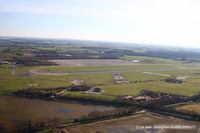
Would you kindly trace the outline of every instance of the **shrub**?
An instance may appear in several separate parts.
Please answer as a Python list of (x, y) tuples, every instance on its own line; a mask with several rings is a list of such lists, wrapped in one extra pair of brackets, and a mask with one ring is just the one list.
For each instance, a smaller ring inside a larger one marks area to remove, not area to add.
[(87, 85), (83, 84), (85, 85), (80, 85), (72, 86), (70, 89), (70, 91), (86, 91), (90, 89), (91, 87)]

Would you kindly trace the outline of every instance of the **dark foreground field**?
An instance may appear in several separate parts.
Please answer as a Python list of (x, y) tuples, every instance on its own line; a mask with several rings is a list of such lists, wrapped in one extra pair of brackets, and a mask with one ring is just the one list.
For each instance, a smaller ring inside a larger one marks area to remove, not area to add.
[(29, 123), (49, 122), (53, 122), (57, 119), (57, 125), (58, 123), (67, 122), (72, 122), (73, 120), (74, 119), (91, 112), (98, 111), (106, 111), (111, 110), (116, 108), (112, 106), (95, 105), (89, 104), (82, 104), (75, 102), (61, 102), (42, 100), (34, 99), (30, 99), (12, 96), (0, 95), (0, 130), (1, 128), (5, 129), (9, 127), (11, 128), (21, 127), (21, 125), (25, 124), (31, 122)]
[[(200, 127), (200, 122), (189, 121), (173, 117), (165, 116), (147, 112), (144, 112), (144, 113), (127, 117), (120, 118), (98, 122), (76, 126), (70, 127), (66, 127), (65, 130), (66, 130), (70, 133), (197, 133)], [(181, 128), (179, 127), (182, 126)]]

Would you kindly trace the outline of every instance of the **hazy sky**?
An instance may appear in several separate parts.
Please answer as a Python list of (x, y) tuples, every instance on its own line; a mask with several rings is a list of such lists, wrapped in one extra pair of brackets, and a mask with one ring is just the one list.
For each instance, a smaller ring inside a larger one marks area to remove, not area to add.
[(200, 0), (0, 0), (0, 36), (13, 36), (36, 37), (63, 38), (67, 38), (91, 40), (102, 40), (139, 43), (156, 44), (166, 44), (180, 46), (200, 47)]

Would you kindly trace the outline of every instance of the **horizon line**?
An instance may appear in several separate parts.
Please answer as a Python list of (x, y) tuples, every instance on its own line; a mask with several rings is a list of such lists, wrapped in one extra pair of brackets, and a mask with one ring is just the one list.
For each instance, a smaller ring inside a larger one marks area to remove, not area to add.
[[(9, 38), (19, 38), (34, 39), (44, 39), (49, 40), (47, 39), (52, 40), (71, 40), (84, 41), (99, 42), (115, 43), (123, 43), (131, 45), (143, 45), (152, 46), (170, 48), (170, 47), (179, 48), (186, 49), (184, 48), (196, 49), (196, 48), (200, 49), (200, 47), (196, 47), (184, 46), (174, 46), (171, 44), (172, 45), (168, 44), (156, 44), (148, 43), (132, 42), (121, 41), (105, 40), (94, 40), (86, 39), (72, 38), (68, 38), (54, 37), (56, 38), (52, 37), (54, 38), (50, 37), (37, 37), (31, 36), (33, 37), (27, 36), (4, 36), (0, 35), (0, 38), (6, 37)], [(176, 45), (175, 43), (174, 45)]]

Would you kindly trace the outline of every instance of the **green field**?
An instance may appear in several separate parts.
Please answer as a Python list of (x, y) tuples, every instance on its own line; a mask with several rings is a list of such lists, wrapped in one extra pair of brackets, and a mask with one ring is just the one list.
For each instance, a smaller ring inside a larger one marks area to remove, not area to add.
[(6, 91), (11, 92), (16, 91), (18, 90), (27, 88), (26, 83), (31, 83), (32, 81), (32, 79), (31, 78), (27, 78), (16, 76), (18, 75), (11, 74), (11, 70), (9, 69), (0, 69), (0, 91)]
[(104, 90), (104, 94), (113, 95), (117, 96), (120, 95), (131, 95), (135, 96), (142, 90), (146, 90), (158, 92), (173, 94), (176, 94), (186, 96), (191, 96), (200, 92), (200, 84), (196, 82), (196, 84), (195, 84), (192, 82), (184, 82), (180, 84), (170, 83), (165, 82), (161, 81), (157, 81), (159, 82), (150, 82), (142, 83), (128, 84), (112, 85), (108, 86), (104, 86), (100, 87)]
[(189, 70), (185, 69), (187, 70), (174, 70), (160, 71), (155, 71), (152, 73), (157, 73), (166, 74), (173, 75), (188, 76), (193, 76), (199, 78), (200, 78), (200, 69), (193, 69)]
[(129, 95), (136, 96), (143, 90), (147, 90), (157, 92), (167, 93), (172, 94), (176, 94), (186, 96), (191, 96), (196, 94), (200, 92), (200, 83), (199, 85), (200, 79), (198, 79), (199, 82), (196, 81), (195, 83), (192, 81), (185, 81), (181, 84), (169, 83), (161, 81), (151, 82), (140, 83), (130, 84), (109, 85), (107, 86), (98, 86), (105, 91), (101, 94), (82, 94), (82, 92), (67, 92), (61, 95), (67, 95), (68, 97), (79, 98), (90, 99), (94, 99), (102, 101), (102, 100), (109, 101), (113, 100), (115, 98), (120, 95)]
[(108, 84), (112, 82), (113, 82), (112, 75), (109, 73), (101, 73), (99, 74), (81, 74), (69, 75), (65, 75), (49, 76), (33, 76), (37, 79), (44, 80), (51, 82), (53, 81), (58, 82), (62, 82), (69, 83), (77, 79), (82, 80), (83, 80), (85, 84), (94, 85)]
[[(183, 80), (184, 82), (180, 84), (168, 83), (163, 81), (147, 82), (131, 84), (110, 85), (114, 82), (111, 73), (87, 74), (64, 75), (48, 76), (28, 76), (27, 71), (36, 67), (21, 67), (16, 69), (16, 73), (12, 74), (10, 68), (0, 68), (0, 91), (13, 92), (22, 89), (26, 89), (31, 87), (26, 84), (32, 84), (36, 83), (39, 85), (33, 88), (46, 88), (67, 87), (72, 84), (71, 82), (77, 79), (83, 80), (85, 84), (88, 84), (94, 86), (98, 86), (104, 90), (103, 94), (98, 95), (98, 97), (103, 97), (112, 96), (112, 98), (119, 95), (136, 95), (142, 90), (147, 90), (166, 93), (183, 95), (186, 96), (191, 96), (200, 92), (200, 80), (198, 70), (184, 70), (158, 71), (157, 73), (171, 74), (182, 75), (196, 75), (196, 78), (187, 79)], [(122, 74), (130, 81), (136, 81), (155, 80), (166, 79), (167, 77), (155, 75), (145, 74), (141, 72), (123, 72)], [(91, 97), (90, 95), (78, 93), (74, 92), (69, 94), (73, 96), (76, 95), (87, 97)], [(99, 68), (103, 69), (108, 68), (110, 69), (110, 67), (100, 68), (102, 67), (77, 67), (85, 70), (90, 68), (94, 70), (94, 69)], [(126, 68), (131, 68), (133, 67), (138, 68), (142, 66), (116, 66), (117, 69), (125, 67)], [(145, 65), (141, 67), (164, 67), (166, 66), (153, 65), (151, 66)], [(66, 67), (62, 67), (65, 69), (70, 70)], [(57, 71), (59, 67), (55, 67)], [(73, 67), (69, 67), (70, 69)]]
[(134, 70), (143, 69), (158, 68), (174, 68), (174, 66), (164, 65), (126, 65), (122, 66), (103, 66), (87, 67), (57, 67), (59, 66), (44, 68), (38, 69), (42, 72), (47, 72), (45, 71), (52, 72), (72, 72), (87, 71), (101, 71), (116, 70)]
[(158, 80), (165, 79), (168, 77), (162, 76), (154, 75), (142, 73), (143, 72), (122, 72), (123, 75), (130, 81), (138, 81), (153, 80)]
[(180, 106), (175, 109), (178, 111), (185, 111), (194, 112), (198, 114), (200, 114), (200, 103), (196, 104), (198, 103), (194, 104), (196, 103), (193, 104)]
[(92, 74), (83, 75), (79, 74), (75, 75), (71, 75), (51, 76), (28, 76), (27, 73), (28, 70), (33, 68), (35, 67), (24, 67), (20, 68), (17, 68), (16, 70), (16, 74), (12, 74), (10, 68), (6, 68), (0, 69), (0, 91), (13, 92), (22, 89), (26, 89), (30, 87), (26, 84), (32, 84), (36, 83), (39, 85), (33, 88), (50, 88), (63, 87), (67, 87), (71, 85), (71, 82), (77, 79), (83, 80), (85, 84), (94, 85), (106, 85), (112, 82), (114, 82), (110, 73)]

